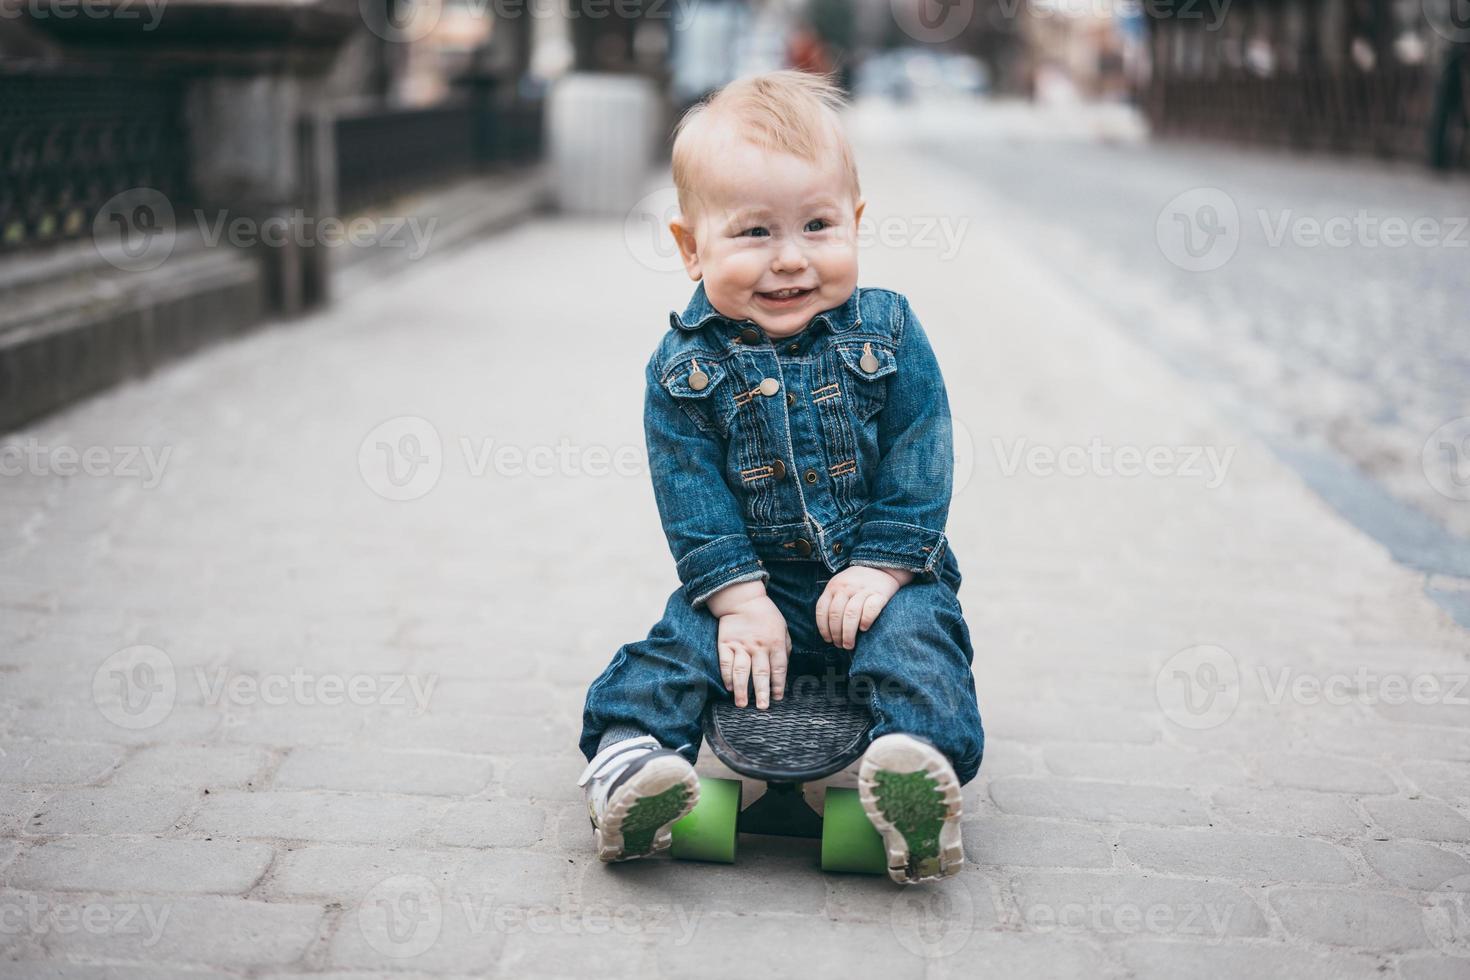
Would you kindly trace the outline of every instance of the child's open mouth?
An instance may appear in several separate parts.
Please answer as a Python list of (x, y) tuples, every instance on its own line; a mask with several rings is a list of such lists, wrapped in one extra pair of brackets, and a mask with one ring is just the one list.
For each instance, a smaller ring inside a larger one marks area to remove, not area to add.
[(786, 289), (770, 292), (758, 292), (758, 296), (769, 304), (779, 306), (788, 306), (798, 304), (814, 291), (813, 289)]

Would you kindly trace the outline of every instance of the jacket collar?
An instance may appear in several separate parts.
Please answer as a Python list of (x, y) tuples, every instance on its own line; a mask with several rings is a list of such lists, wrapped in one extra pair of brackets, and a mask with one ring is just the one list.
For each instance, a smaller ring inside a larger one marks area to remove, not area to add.
[[(700, 280), (683, 314), (670, 310), (670, 324), (672, 328), (690, 332), (700, 330), (711, 321), (737, 326), (755, 326), (754, 322), (749, 320), (736, 321), (721, 314), (710, 304), (706, 294), (704, 281)], [(824, 321), (831, 330), (839, 333), (861, 325), (860, 302), (861, 287), (855, 287), (851, 295), (842, 305), (820, 313), (812, 318), (813, 322)]]

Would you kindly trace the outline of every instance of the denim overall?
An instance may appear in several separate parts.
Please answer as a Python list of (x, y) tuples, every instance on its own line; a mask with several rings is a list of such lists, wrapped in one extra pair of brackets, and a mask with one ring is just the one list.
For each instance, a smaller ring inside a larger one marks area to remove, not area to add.
[[(962, 783), (979, 771), (984, 739), (971, 670), (973, 651), (957, 595), (961, 575), (944, 533), (952, 487), (951, 421), (943, 379), (929, 343), (906, 298), (892, 291), (858, 287), (843, 305), (819, 314), (796, 336), (768, 339), (753, 321), (733, 321), (713, 309), (700, 282), (683, 314), (670, 312), (671, 327), (646, 367), (645, 432), (657, 505), (681, 583), (646, 639), (624, 645), (588, 690), (580, 748), (590, 760), (605, 729), (614, 726), (639, 729), (694, 758), (701, 741), (700, 717), (708, 698), (730, 696), (720, 679), (716, 619), (705, 606), (710, 595), (733, 583), (760, 579), (786, 620), (792, 641), (791, 675), (843, 671), (867, 700), (875, 718), (874, 737), (896, 731), (924, 737), (948, 755)], [(815, 624), (814, 607), (829, 579), (850, 564), (911, 570), (916, 577), (895, 594), (851, 652), (824, 643)]]

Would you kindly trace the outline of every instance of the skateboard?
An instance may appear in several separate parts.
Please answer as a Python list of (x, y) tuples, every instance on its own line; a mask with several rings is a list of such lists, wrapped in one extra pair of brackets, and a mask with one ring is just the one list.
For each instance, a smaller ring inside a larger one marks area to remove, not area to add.
[(887, 874), (887, 859), (883, 840), (868, 819), (855, 788), (826, 787), (821, 814), (814, 810), (803, 795), (803, 784), (831, 776), (857, 760), (869, 744), (872, 718), (864, 699), (853, 694), (847, 678), (829, 669), (823, 674), (806, 673), (789, 678), (783, 701), (772, 700), (768, 709), (738, 708), (728, 699), (710, 700), (703, 717), (704, 738), (717, 758), (736, 773), (766, 782), (766, 792), (748, 807), (743, 807), (741, 780), (700, 776), (701, 794), (696, 808), (673, 825), (671, 855), (677, 859), (734, 863), (739, 833), (821, 839), (821, 866), (828, 871)]

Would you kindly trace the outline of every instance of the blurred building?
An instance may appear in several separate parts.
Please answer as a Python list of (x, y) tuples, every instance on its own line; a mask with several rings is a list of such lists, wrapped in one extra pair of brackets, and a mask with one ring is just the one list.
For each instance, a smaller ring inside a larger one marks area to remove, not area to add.
[[(393, 220), (405, 221), (436, 192), (528, 168), (540, 150), (540, 91), (530, 67), (539, 24), (531, 16), (495, 21), (488, 5), (462, 7), (431, 0), (99, 0), (0, 0), (0, 430), (267, 318), (304, 311), (329, 301), (337, 274), (359, 257), (378, 258)], [(362, 216), (375, 238), (369, 247), (326, 247), (325, 235)]]
[(1159, 16), (1149, 17), (1150, 73), (1142, 87), (1142, 99), (1155, 131), (1288, 147), (1430, 161), (1435, 167), (1463, 169), (1470, 165), (1470, 143), (1465, 136), (1470, 75), (1466, 57), (1470, 23), (1463, 0), (1235, 0), (1223, 17), (1185, 16), (1185, 2), (1159, 6)]

